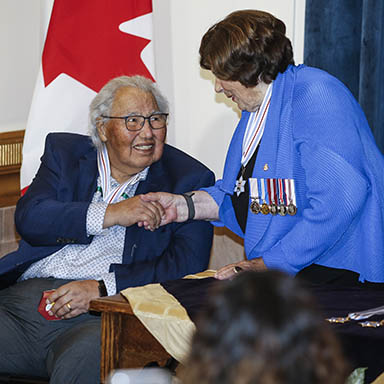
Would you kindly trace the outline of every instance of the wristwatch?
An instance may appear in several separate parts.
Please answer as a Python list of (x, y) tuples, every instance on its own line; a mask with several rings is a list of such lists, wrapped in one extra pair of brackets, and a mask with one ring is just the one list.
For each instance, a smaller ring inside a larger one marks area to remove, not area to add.
[(185, 199), (187, 204), (188, 212), (188, 220), (190, 220), (194, 218), (195, 214), (195, 208), (194, 203), (192, 199), (193, 194), (194, 195), (193, 191), (192, 193), (182, 193), (182, 195)]
[(99, 294), (100, 297), (108, 296), (107, 290), (105, 284), (103, 280), (98, 280), (98, 284)]

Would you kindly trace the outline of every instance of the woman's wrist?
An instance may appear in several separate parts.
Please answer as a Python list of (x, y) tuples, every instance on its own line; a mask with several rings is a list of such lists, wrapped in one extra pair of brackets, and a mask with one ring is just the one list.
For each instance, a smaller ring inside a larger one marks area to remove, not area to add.
[(179, 222), (187, 221), (189, 217), (195, 220), (200, 220), (213, 221), (218, 220), (218, 207), (214, 199), (205, 191), (196, 190), (198, 191), (192, 191), (181, 195), (182, 197), (178, 205), (178, 209), (177, 213)]
[(194, 219), (195, 215), (195, 208), (194, 203), (192, 197), (194, 194), (194, 192), (189, 192), (187, 193), (183, 193), (182, 195), (186, 201), (188, 213), (187, 218), (187, 220), (191, 220)]

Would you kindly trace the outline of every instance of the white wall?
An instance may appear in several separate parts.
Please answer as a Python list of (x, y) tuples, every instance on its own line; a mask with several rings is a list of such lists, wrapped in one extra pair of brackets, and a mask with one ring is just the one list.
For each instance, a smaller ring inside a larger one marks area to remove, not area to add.
[(0, 132), (24, 129), (28, 114), (39, 64), (40, 46), (41, 37), (40, 34), (40, 1), (32, 0), (0, 0), (0, 50), (1, 54), (0, 67)]
[(201, 38), (209, 27), (231, 12), (238, 9), (256, 8), (270, 12), (284, 21), (287, 27), (287, 34), (293, 42), (296, 63), (302, 63), (303, 57), (305, 0), (192, 0), (153, 0), (154, 14), (154, 34), (157, 80), (160, 86), (169, 98), (171, 102), (173, 114), (171, 118), (168, 133), (168, 142), (182, 149), (200, 160), (215, 171), (217, 177), (221, 177), (226, 151), (231, 137), (240, 115), (236, 105), (222, 94), (218, 95), (213, 92), (213, 77), (210, 72), (199, 68), (198, 53)]
[[(226, 150), (239, 116), (236, 105), (221, 95), (215, 95), (213, 88), (213, 78), (208, 71), (200, 70), (198, 62), (198, 50), (201, 38), (208, 27), (236, 9), (255, 8), (269, 11), (284, 21), (287, 26), (287, 33), (294, 45), (296, 63), (302, 62), (303, 54), (305, 0), (153, 0), (154, 16), (154, 35), (157, 81), (171, 103), (172, 114), (169, 127), (168, 142), (195, 156), (214, 170), (217, 176), (221, 176)], [(24, 129), (27, 118), (40, 61), (42, 45), (44, 40), (45, 26), (48, 21), (52, 0), (0, 0), (0, 48), (2, 53), (0, 63), (0, 132)]]

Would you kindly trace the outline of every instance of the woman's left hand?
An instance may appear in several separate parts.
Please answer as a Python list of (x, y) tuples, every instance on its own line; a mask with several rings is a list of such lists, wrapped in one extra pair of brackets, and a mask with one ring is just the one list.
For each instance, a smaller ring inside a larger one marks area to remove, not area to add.
[(266, 270), (267, 268), (262, 258), (256, 258), (251, 260), (247, 260), (227, 265), (218, 270), (215, 275), (215, 278), (221, 280), (229, 279), (235, 277), (237, 274), (247, 270), (260, 271)]
[(46, 303), (49, 304), (54, 303), (48, 314), (57, 316), (58, 318), (67, 319), (75, 317), (88, 311), (90, 301), (99, 297), (98, 282), (95, 280), (82, 280), (80, 281), (74, 281), (63, 285), (56, 289), (47, 299)]

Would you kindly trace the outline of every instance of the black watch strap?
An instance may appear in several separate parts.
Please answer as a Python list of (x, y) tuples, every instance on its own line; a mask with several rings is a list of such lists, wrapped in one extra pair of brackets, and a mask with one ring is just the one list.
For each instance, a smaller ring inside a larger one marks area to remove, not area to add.
[(99, 294), (100, 297), (108, 296), (107, 290), (105, 284), (103, 280), (98, 280), (98, 284)]
[(182, 195), (185, 199), (187, 204), (188, 210), (188, 220), (190, 220), (194, 218), (195, 216), (195, 210), (194, 203), (192, 199), (192, 196), (195, 194), (193, 193), (183, 193)]

